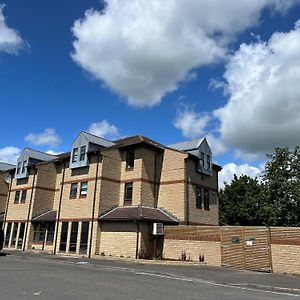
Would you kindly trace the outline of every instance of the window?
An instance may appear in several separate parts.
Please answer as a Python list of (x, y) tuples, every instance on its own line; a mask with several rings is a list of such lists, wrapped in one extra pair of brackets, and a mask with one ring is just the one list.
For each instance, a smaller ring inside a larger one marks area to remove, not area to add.
[(61, 252), (65, 252), (66, 250), (67, 239), (68, 233), (68, 222), (63, 222), (62, 224), (61, 233), (60, 244), (59, 251)]
[(80, 161), (84, 161), (85, 160), (86, 150), (86, 146), (82, 146), (80, 149)]
[(133, 183), (131, 182), (129, 183), (125, 183), (124, 198), (124, 204), (127, 205), (131, 205), (132, 201), (133, 187)]
[(25, 223), (20, 223), (19, 237), (18, 238), (17, 247), (18, 249), (22, 249), (24, 236), (25, 227)]
[(20, 191), (16, 191), (15, 195), (14, 204), (18, 204), (19, 202), (20, 195)]
[(77, 245), (78, 226), (78, 222), (72, 222), (71, 229), (70, 241), (69, 248), (69, 252), (71, 252), (76, 253)]
[(81, 182), (80, 187), (80, 196), (82, 197), (86, 197), (87, 193), (88, 186), (88, 182)]
[(7, 226), (7, 228), (5, 238), (5, 247), (8, 247), (9, 246), (9, 242), (11, 233), (12, 223), (8, 223)]
[(25, 203), (27, 194), (27, 190), (23, 190), (21, 194), (21, 199), (20, 203)]
[(205, 210), (209, 210), (210, 204), (209, 194), (209, 190), (208, 189), (204, 189), (204, 208)]
[(27, 161), (24, 161), (22, 165), (22, 169), (21, 173), (25, 173), (26, 165)]
[(196, 197), (196, 208), (202, 209), (202, 188), (200, 187), (196, 187), (195, 195)]
[(70, 193), (70, 198), (76, 198), (77, 196), (78, 183), (73, 183), (71, 184)]
[(207, 169), (210, 169), (211, 167), (211, 156), (210, 155), (206, 155), (207, 159)]
[(72, 159), (72, 163), (73, 163), (77, 162), (78, 154), (78, 148), (74, 148), (73, 150)]
[(199, 164), (200, 162), (200, 167), (204, 167), (204, 161), (205, 155), (202, 151), (200, 154), (200, 159)]
[(17, 174), (20, 174), (21, 170), (21, 166), (22, 164), (20, 161), (18, 164), (17, 170)]
[(49, 222), (47, 225), (47, 235), (46, 242), (48, 242), (52, 243), (54, 239), (55, 225), (55, 223), (53, 222)]
[(134, 150), (127, 150), (126, 155), (126, 169), (132, 169), (134, 166)]
[(18, 230), (18, 223), (13, 223), (12, 237), (11, 242), (11, 243), (10, 247), (15, 247), (16, 243), (17, 234)]
[(80, 250), (79, 250), (81, 254), (86, 254), (87, 252), (88, 236), (89, 226), (89, 222), (82, 222), (81, 232), (80, 245)]
[(33, 241), (36, 242), (44, 242), (46, 230), (46, 224), (44, 223), (35, 223), (34, 226), (34, 234)]

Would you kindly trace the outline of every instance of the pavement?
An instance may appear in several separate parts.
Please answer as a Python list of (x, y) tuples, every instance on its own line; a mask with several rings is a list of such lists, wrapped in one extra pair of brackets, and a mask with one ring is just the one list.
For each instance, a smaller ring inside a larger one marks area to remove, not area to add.
[(262, 273), (248, 271), (244, 271), (200, 265), (170, 264), (153, 264), (146, 261), (127, 261), (103, 259), (91, 259), (30, 253), (15, 251), (11, 251), (4, 255), (0, 256), (0, 300), (29, 299), (83, 299), (87, 300), (92, 299), (226, 299), (232, 300), (237, 299), (300, 299), (300, 277), (291, 275)]

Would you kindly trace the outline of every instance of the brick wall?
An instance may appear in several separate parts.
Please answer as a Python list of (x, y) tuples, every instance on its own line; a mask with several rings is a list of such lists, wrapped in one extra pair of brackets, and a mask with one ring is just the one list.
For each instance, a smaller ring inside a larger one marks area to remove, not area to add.
[(4, 178), (10, 174), (7, 172), (0, 172), (0, 212), (4, 212), (6, 208), (6, 204), (9, 187), (9, 185), (5, 182)]

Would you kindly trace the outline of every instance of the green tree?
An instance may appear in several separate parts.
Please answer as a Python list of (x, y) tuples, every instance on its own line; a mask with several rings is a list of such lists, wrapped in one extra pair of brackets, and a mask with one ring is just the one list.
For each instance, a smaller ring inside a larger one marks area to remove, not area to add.
[(219, 194), (220, 212), (220, 224), (223, 225), (225, 224), (230, 225), (242, 225), (247, 226), (254, 225), (259, 225), (263, 223), (262, 215), (264, 203), (264, 198), (265, 194), (264, 185), (258, 182), (257, 178), (254, 179), (244, 175), (238, 178), (235, 174), (233, 180), (229, 183), (225, 183), (225, 187), (221, 190)]

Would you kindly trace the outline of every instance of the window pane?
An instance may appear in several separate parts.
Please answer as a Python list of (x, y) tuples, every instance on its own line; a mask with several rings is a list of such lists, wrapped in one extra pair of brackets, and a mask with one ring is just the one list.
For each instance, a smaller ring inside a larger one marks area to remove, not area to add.
[(89, 222), (82, 222), (81, 236), (80, 241), (80, 253), (82, 254), (86, 254), (87, 252), (88, 236), (89, 226)]
[(17, 204), (19, 203), (20, 193), (20, 191), (16, 191), (15, 196), (15, 198), (14, 203)]
[(77, 189), (78, 183), (72, 183), (71, 186), (70, 193), (70, 197), (76, 197), (77, 195)]
[(61, 233), (60, 246), (59, 251), (64, 252), (66, 251), (67, 238), (68, 234), (68, 222), (63, 222), (62, 224)]
[(27, 194), (27, 190), (23, 190), (21, 196), (21, 201), (19, 202), (24, 203), (25, 203)]
[(26, 165), (27, 161), (24, 161), (22, 165), (22, 172), (20, 173), (25, 173)]
[(208, 189), (204, 189), (204, 208), (205, 210), (209, 210), (210, 204), (209, 194), (209, 190)]
[(53, 242), (54, 238), (55, 227), (55, 223), (53, 222), (51, 222), (47, 224), (47, 229), (48, 229), (47, 233), (47, 237), (46, 241), (49, 242)]
[(74, 162), (72, 163), (77, 162), (78, 154), (78, 148), (74, 148), (73, 151), (72, 158), (72, 162)]
[(9, 246), (14, 247), (16, 244), (16, 240), (18, 228), (18, 223), (13, 223), (13, 229), (12, 236), (11, 245)]
[(78, 222), (72, 222), (71, 231), (70, 239), (69, 252), (73, 252), (74, 253), (76, 252), (78, 229)]
[(132, 182), (130, 183), (125, 183), (124, 199), (124, 201), (125, 201), (127, 205), (132, 204), (129, 202), (132, 202), (133, 187), (133, 183)]
[(86, 146), (82, 146), (80, 150), (80, 161), (84, 161), (85, 160), (86, 150)]
[(80, 193), (81, 196), (87, 195), (88, 183), (89, 182), (81, 182)]
[(196, 208), (200, 208), (201, 210), (202, 206), (202, 195), (201, 191), (202, 191), (201, 187), (196, 187), (196, 192), (195, 190), (196, 196)]
[(210, 155), (207, 155), (207, 168), (210, 169), (211, 167), (211, 159)]
[(25, 223), (20, 223), (20, 228), (18, 240), (17, 247), (19, 249), (21, 249), (23, 245), (24, 234), (25, 228)]
[(10, 237), (11, 233), (11, 231), (12, 223), (8, 223), (7, 226), (6, 234), (5, 239), (5, 247), (8, 247)]
[(134, 166), (134, 151), (132, 150), (127, 150), (126, 157), (126, 168), (133, 168)]
[(21, 167), (22, 163), (20, 162), (18, 163), (17, 174), (20, 174), (21, 170)]

